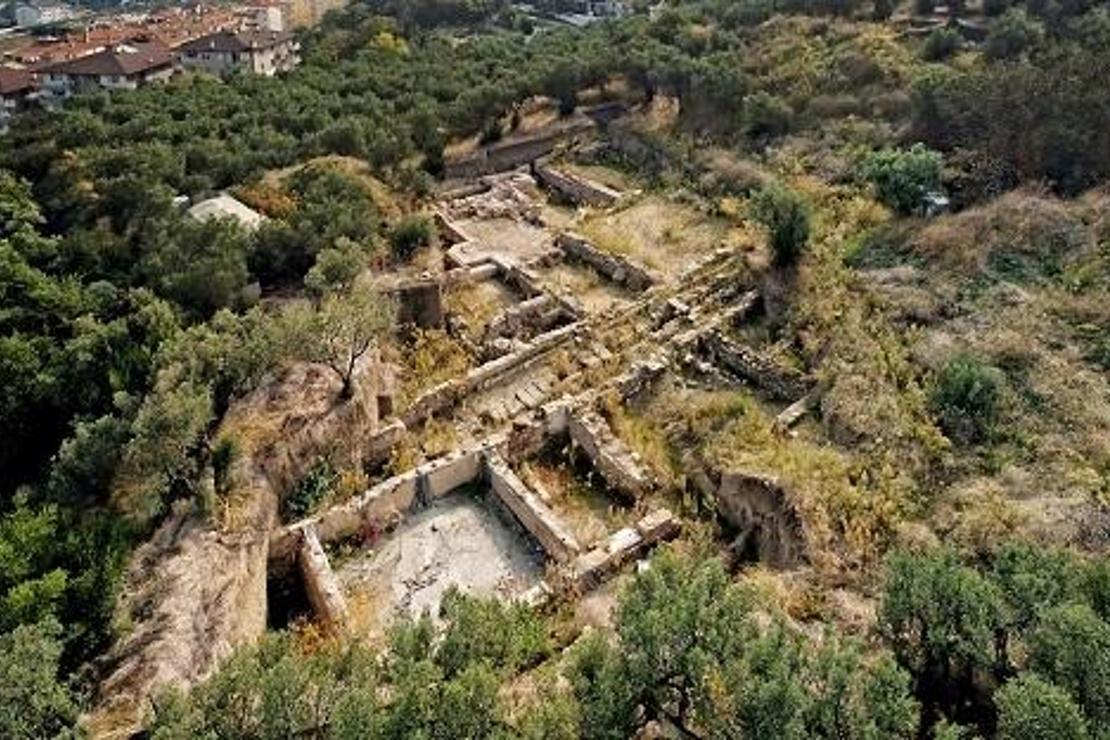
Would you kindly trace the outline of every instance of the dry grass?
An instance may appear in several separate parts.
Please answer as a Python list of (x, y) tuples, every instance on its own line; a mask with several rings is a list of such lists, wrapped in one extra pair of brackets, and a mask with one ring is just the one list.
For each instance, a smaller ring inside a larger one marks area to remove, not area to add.
[(498, 280), (487, 281), (458, 283), (449, 287), (445, 296), (446, 309), (457, 316), (466, 324), (468, 337), (475, 342), (480, 340), (487, 326), (494, 317), (514, 304), (517, 300), (511, 290)]
[(559, 163), (559, 167), (571, 173), (621, 192), (626, 192), (639, 187), (639, 183), (632, 174), (609, 167), (601, 165), (580, 164), (572, 162)]
[(782, 437), (774, 432), (772, 419), (757, 408), (752, 407), (705, 441), (705, 457), (714, 466), (776, 477), (790, 494), (804, 524), (807, 543), (817, 569), (833, 573), (845, 567), (857, 567), (873, 563), (892, 541), (900, 523), (914, 511), (913, 486), (902, 472), (892, 467), (876, 469), (863, 460), (829, 446), (812, 442)]
[(910, 360), (906, 339), (888, 322), (881, 299), (844, 264), (844, 256), (856, 235), (885, 221), (886, 211), (873, 201), (848, 190), (830, 187), (808, 180), (798, 180), (797, 184), (816, 206), (813, 241), (798, 273), (789, 320), (791, 335), (797, 338), (806, 361), (830, 387), (820, 407), (828, 430), (837, 442), (853, 445), (882, 461), (893, 459), (917, 473), (924, 473), (946, 446), (929, 413), (918, 370)]
[(631, 523), (632, 516), (612, 501), (596, 486), (578, 476), (568, 463), (554, 465), (534, 460), (523, 467), (521, 474), (525, 482), (547, 492), (551, 498), (551, 503), (561, 520), (569, 526), (577, 541), (586, 548), (601, 541), (613, 530)]
[(657, 195), (651, 195), (642, 198), (625, 209), (612, 213), (589, 214), (577, 228), (595, 243), (599, 249), (627, 257), (649, 267), (674, 276), (695, 259), (723, 246), (738, 246), (728, 220), (708, 216), (690, 205), (673, 202)]
[(982, 272), (1001, 257), (1031, 260), (1043, 264), (1058, 261), (1086, 243), (1082, 218), (1067, 204), (1038, 190), (1024, 189), (1009, 193), (987, 204), (935, 221), (921, 231), (912, 245), (917, 251), (954, 270)]
[(400, 408), (404, 407), (413, 401), (423, 392), (443, 382), (463, 375), (472, 367), (472, 358), (459, 343), (442, 330), (419, 331), (406, 346), (392, 346), (383, 351), (383, 359), (396, 363), (402, 367), (402, 381), (400, 393)]

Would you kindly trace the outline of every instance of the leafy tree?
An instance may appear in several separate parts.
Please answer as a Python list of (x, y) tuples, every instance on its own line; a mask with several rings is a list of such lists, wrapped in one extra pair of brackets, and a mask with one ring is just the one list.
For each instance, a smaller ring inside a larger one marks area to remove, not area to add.
[(35, 740), (46, 737), (67, 737), (76, 736), (74, 729), (77, 716), (76, 700), (69, 688), (58, 680), (59, 663), (62, 650), (58, 637), (60, 629), (56, 622), (49, 621), (37, 624), (20, 626), (11, 631), (0, 635), (0, 736), (14, 740)]
[(172, 238), (152, 249), (143, 258), (138, 269), (147, 275), (146, 284), (156, 286), (158, 292), (201, 317), (206, 318), (219, 309), (240, 305), (243, 300), (243, 290), (249, 281), (247, 262), (248, 246), (247, 237), (240, 224), (230, 219), (211, 220), (200, 223), (187, 219), (177, 224)]
[(366, 264), (366, 256), (358, 245), (345, 237), (340, 237), (334, 247), (327, 247), (318, 253), (314, 265), (306, 275), (304, 281), (306, 289), (314, 296), (320, 297), (329, 292), (343, 291), (349, 289)]
[(1040, 624), (1029, 638), (1029, 661), (1031, 669), (1067, 690), (1078, 705), (1083, 709), (1093, 728), (1110, 728), (1110, 626), (1085, 604), (1070, 604), (1056, 607), (1042, 615)]
[(395, 624), (383, 657), (361, 644), (329, 644), (310, 652), (302, 651), (291, 634), (267, 635), (257, 647), (241, 651), (210, 680), (194, 688), (189, 695), (168, 693), (157, 703), (153, 738), (206, 737), (251, 737), (264, 739), (303, 736), (352, 739), (370, 737), (386, 740), (413, 738), (487, 738), (508, 736), (497, 692), (502, 680), (521, 665), (517, 660), (531, 660), (537, 643), (506, 637), (505, 626), (511, 636), (543, 634), (536, 615), (527, 608), (480, 600), (456, 592), (448, 594), (444, 602), (445, 635), (442, 642), (435, 640), (436, 630), (428, 616)]
[(435, 231), (433, 224), (427, 217), (421, 215), (407, 216), (399, 221), (390, 232), (389, 238), (394, 257), (400, 260), (408, 260), (418, 248), (428, 245), (434, 239)]
[(907, 215), (922, 209), (927, 194), (939, 190), (941, 183), (942, 157), (919, 143), (907, 150), (886, 149), (869, 154), (862, 163), (861, 172), (863, 178), (873, 186), (880, 201), (899, 213)]
[(786, 101), (765, 92), (757, 92), (743, 99), (742, 123), (745, 134), (751, 139), (764, 142), (785, 135), (793, 128), (794, 111)]
[(751, 594), (730, 583), (718, 560), (698, 561), (664, 553), (654, 557), (650, 571), (639, 574), (622, 595), (617, 615), (615, 644), (596, 634), (575, 648), (568, 673), (578, 702), (581, 735), (590, 738), (625, 738), (649, 720), (665, 718), (681, 728), (700, 727), (714, 737), (912, 737), (916, 727), (916, 704), (907, 692), (909, 678), (886, 654), (867, 660), (858, 644), (832, 639), (818, 647), (780, 623), (762, 626), (751, 617)]
[(1023, 635), (1035, 625), (1044, 611), (1081, 598), (1084, 574), (1081, 562), (1067, 551), (1052, 549), (1026, 542), (1008, 542), (1001, 545), (991, 558), (990, 578), (1000, 589), (1009, 607), (1014, 631)]
[(449, 625), (436, 652), (436, 660), (448, 678), (458, 675), (468, 666), (485, 661), (500, 671), (514, 674), (548, 652), (547, 638), (543, 624), (529, 607), (521, 604), (503, 604), (497, 601), (476, 599), (456, 590), (447, 592), (441, 604), (441, 615)]
[(282, 332), (288, 337), (285, 341), (301, 359), (322, 363), (332, 369), (342, 383), (340, 398), (346, 400), (354, 395), (354, 374), (359, 361), (374, 347), (377, 340), (391, 325), (394, 312), (390, 302), (371, 288), (357, 286), (346, 293), (329, 294), (317, 305), (299, 304), (288, 309), (282, 317)]
[(894, 553), (888, 561), (885, 587), (878, 615), (880, 631), (891, 646), (900, 663), (915, 676), (917, 696), (924, 702), (942, 707), (950, 714), (974, 695), (973, 676), (977, 670), (991, 670), (997, 663), (993, 650), (996, 633), (1005, 627), (1005, 605), (997, 587), (973, 569), (961, 564), (950, 550), (937, 550), (921, 554)]
[(123, 449), (120, 464), (113, 483), (113, 503), (137, 523), (148, 523), (163, 512), (166, 500), (192, 491), (198, 471), (196, 453), (207, 430), (214, 417), (213, 402), (210, 387), (190, 381), (179, 382), (176, 372), (168, 371), (162, 374), (155, 389), (144, 401), (131, 424), (131, 438)]
[(1008, 60), (1019, 56), (1042, 39), (1043, 30), (1039, 24), (1029, 18), (1022, 9), (1012, 8), (1003, 15), (992, 28), (984, 45), (984, 55), (990, 60)]
[(895, 3), (891, 0), (875, 0), (873, 7), (872, 19), (876, 21), (885, 21), (890, 19), (895, 9)]
[(1084, 740), (1090, 736), (1087, 724), (1080, 710), (1064, 690), (1031, 673), (1010, 681), (998, 691), (996, 697), (999, 713), (997, 737), (1001, 740)]
[(770, 244), (775, 263), (781, 266), (791, 266), (797, 261), (809, 240), (810, 232), (810, 217), (809, 206), (799, 194), (779, 184), (771, 184), (756, 193), (752, 200), (751, 207), (752, 216), (766, 227), (770, 234)]
[(949, 28), (940, 28), (933, 30), (927, 38), (922, 51), (922, 57), (927, 61), (935, 62), (944, 60), (950, 57), (962, 47), (962, 38), (958, 32)]

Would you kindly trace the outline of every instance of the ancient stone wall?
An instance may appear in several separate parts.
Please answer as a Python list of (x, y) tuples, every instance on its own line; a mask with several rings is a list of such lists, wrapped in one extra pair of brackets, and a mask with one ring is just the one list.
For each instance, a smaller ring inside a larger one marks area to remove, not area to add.
[(651, 479), (627, 445), (613, 434), (607, 422), (597, 414), (591, 411), (571, 413), (566, 427), (574, 445), (584, 453), (612, 490), (627, 501), (637, 501), (651, 489)]
[(583, 262), (613, 281), (635, 291), (645, 290), (658, 282), (648, 269), (620, 256), (604, 253), (582, 236), (567, 231), (556, 238), (556, 245), (570, 258)]
[(335, 629), (344, 629), (347, 624), (348, 611), (345, 597), (332, 569), (328, 558), (318, 538), (314, 527), (308, 526), (301, 530), (301, 543), (297, 558), (306, 596), (317, 617), (325, 626)]
[(445, 166), (445, 177), (449, 179), (477, 177), (516, 168), (552, 153), (560, 143), (572, 136), (596, 129), (596, 124), (586, 116), (577, 116), (569, 120), (561, 122), (554, 127), (532, 135), (499, 142), (482, 148), (473, 154), (462, 158), (447, 162)]
[(571, 565), (572, 578), (576, 587), (583, 591), (592, 589), (612, 576), (622, 566), (659, 542), (672, 538), (678, 534), (680, 526), (678, 521), (668, 509), (658, 509), (640, 520), (634, 527), (627, 527), (611, 534), (602, 544), (578, 556)]
[(810, 389), (810, 385), (800, 372), (776, 362), (770, 358), (750, 348), (727, 339), (718, 332), (712, 332), (702, 340), (706, 352), (720, 365), (731, 372), (751, 382), (772, 397), (779, 400), (794, 401), (805, 395)]
[(540, 182), (560, 197), (574, 204), (607, 207), (614, 205), (621, 199), (621, 193), (604, 185), (574, 174), (558, 169), (539, 159), (533, 166), (533, 173)]
[(519, 478), (499, 454), (491, 451), (485, 455), (485, 465), (491, 491), (512, 513), (521, 524), (541, 546), (550, 558), (560, 563), (565, 563), (578, 554), (580, 547), (573, 535), (559, 519)]

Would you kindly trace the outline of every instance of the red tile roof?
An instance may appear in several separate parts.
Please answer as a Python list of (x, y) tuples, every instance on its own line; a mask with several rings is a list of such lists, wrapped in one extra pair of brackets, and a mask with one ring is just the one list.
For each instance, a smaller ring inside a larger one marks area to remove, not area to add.
[(41, 71), (47, 74), (63, 74), (75, 76), (130, 76), (163, 67), (173, 66), (173, 54), (167, 46), (158, 40), (148, 42), (135, 42), (118, 46), (75, 59), (56, 63), (45, 67)]
[(5, 68), (0, 68), (0, 95), (9, 95), (24, 92), (28, 92), (35, 88), (35, 81), (33, 76), (29, 71), (21, 69)]

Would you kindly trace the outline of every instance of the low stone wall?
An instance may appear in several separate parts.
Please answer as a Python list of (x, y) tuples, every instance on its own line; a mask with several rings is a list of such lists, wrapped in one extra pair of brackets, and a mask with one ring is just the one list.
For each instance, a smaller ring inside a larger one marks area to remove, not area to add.
[(271, 562), (288, 562), (298, 546), (303, 531), (311, 528), (322, 543), (342, 541), (363, 532), (387, 529), (399, 523), (409, 511), (426, 503), (429, 499), (438, 498), (480, 478), (482, 467), (480, 457), (485, 446), (481, 445), (458, 451), (381, 482), (357, 497), (279, 530), (271, 536), (269, 556)]
[(519, 294), (528, 299), (538, 296), (543, 292), (540, 286), (539, 278), (530, 270), (515, 263), (495, 258), (490, 261), (497, 266), (499, 271), (499, 279)]
[(501, 312), (488, 322), (483, 339), (483, 344), (499, 337), (510, 337), (520, 335), (527, 327), (533, 331), (544, 331), (568, 320), (573, 320), (578, 317), (569, 313), (562, 303), (549, 294), (540, 295), (517, 304)]
[(580, 552), (580, 547), (573, 535), (558, 518), (518, 477), (496, 451), (485, 454), (485, 467), (491, 490), (541, 546), (550, 558), (560, 563), (568, 562)]
[(314, 527), (308, 526), (301, 530), (301, 544), (297, 558), (306, 596), (318, 619), (326, 625), (334, 629), (342, 629), (346, 627), (348, 614), (346, 599), (330, 565), (328, 558), (318, 538)]
[(625, 443), (613, 434), (607, 422), (593, 411), (571, 415), (567, 423), (567, 428), (572, 442), (588, 456), (596, 469), (615, 492), (632, 502), (638, 500), (651, 489), (651, 480)]
[(569, 232), (565, 232), (557, 237), (556, 244), (568, 257), (583, 262), (611, 280), (634, 291), (643, 291), (658, 282), (648, 269), (638, 265), (625, 258), (603, 252), (582, 236)]
[(622, 196), (619, 192), (604, 185), (562, 170), (557, 169), (540, 160), (533, 165), (533, 173), (540, 182), (563, 198), (576, 204), (606, 207), (616, 204)]
[(680, 532), (680, 525), (676, 517), (668, 509), (659, 509), (642, 518), (634, 527), (628, 527), (612, 533), (604, 543), (577, 557), (571, 565), (571, 576), (574, 584), (581, 592), (595, 588), (614, 574), (626, 563), (643, 554), (646, 550), (662, 541), (675, 537)]
[(537, 336), (525, 344), (521, 349), (475, 368), (468, 372), (462, 382), (467, 392), (487, 386), (511, 371), (544, 352), (571, 338), (581, 327), (575, 322)]
[(555, 127), (530, 136), (507, 140), (483, 148), (474, 154), (458, 159), (446, 162), (444, 176), (449, 179), (475, 177), (512, 169), (529, 163), (541, 157), (551, 154), (560, 143), (569, 137), (595, 129), (597, 125), (587, 117), (581, 116), (560, 123)]
[[(471, 237), (467, 234), (444, 214), (437, 210), (433, 212), (433, 220), (440, 238), (449, 245), (453, 245), (464, 242), (470, 241)], [(472, 189), (465, 192), (466, 196), (473, 195), (488, 190), (488, 186), (479, 184), (478, 189)], [(460, 195), (456, 197), (464, 197)]]
[(808, 393), (810, 387), (804, 376), (796, 370), (782, 365), (750, 348), (727, 339), (717, 331), (705, 336), (702, 343), (705, 351), (715, 362), (729, 371), (751, 382), (772, 397), (779, 400), (794, 401)]

